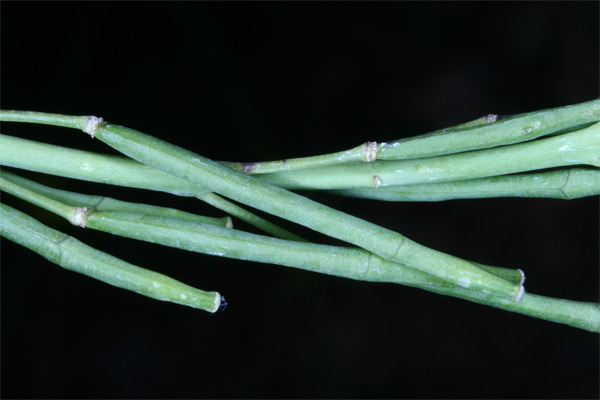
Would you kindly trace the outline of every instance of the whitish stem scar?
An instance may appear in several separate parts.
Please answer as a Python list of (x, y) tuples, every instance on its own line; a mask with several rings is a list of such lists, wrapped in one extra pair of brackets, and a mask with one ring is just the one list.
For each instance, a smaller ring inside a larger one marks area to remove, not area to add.
[(100, 125), (104, 122), (103, 118), (94, 116), (92, 115), (93, 116), (89, 116), (86, 123), (85, 132), (89, 134), (92, 138), (94, 138)]
[(366, 142), (365, 145), (365, 158), (366, 162), (371, 162), (376, 160), (377, 154), (377, 142)]
[(72, 222), (74, 225), (79, 226), (83, 228), (85, 228), (86, 224), (86, 215), (88, 211), (88, 207), (76, 207), (75, 210)]

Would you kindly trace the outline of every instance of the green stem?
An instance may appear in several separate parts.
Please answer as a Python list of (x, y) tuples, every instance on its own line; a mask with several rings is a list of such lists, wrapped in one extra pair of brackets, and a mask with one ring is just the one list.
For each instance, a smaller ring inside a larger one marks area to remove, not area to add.
[(397, 161), (382, 161), (366, 164), (351, 164), (260, 175), (262, 181), (289, 189), (338, 189), (380, 187), (399, 185), (410, 185), (435, 182), (473, 179), (555, 167), (584, 164), (600, 167), (600, 122), (586, 128), (565, 134), (514, 145), (483, 150), (427, 158)]
[(109, 197), (88, 195), (51, 188), (11, 173), (5, 170), (0, 170), (0, 189), (63, 217), (77, 225), (74, 221), (74, 207), (86, 208), (89, 210), (131, 212), (164, 217), (174, 218), (193, 222), (204, 223), (231, 228), (232, 224), (230, 217), (217, 218), (202, 216), (173, 209), (144, 204), (134, 203), (117, 200)]
[(567, 128), (600, 120), (600, 99), (574, 105), (532, 112), (499, 119), (494, 115), (483, 116), (479, 119), (427, 134), (401, 139), (387, 143), (368, 142), (349, 150), (323, 155), (266, 162), (252, 162), (244, 163), (224, 162), (226, 166), (248, 174), (259, 174), (343, 164), (351, 162), (366, 162), (378, 160), (394, 160), (427, 157), (488, 148), (527, 141), (543, 136), (552, 134)]
[(600, 195), (600, 170), (594, 169), (572, 168), (573, 169), (560, 170), (549, 172), (500, 176), (467, 180), (413, 185), (391, 186), (376, 188), (362, 188), (335, 190), (331, 193), (347, 196), (385, 201), (442, 201), (455, 199), (476, 198), (507, 197), (528, 197), (570, 199)]
[(30, 111), (0, 110), (0, 121), (11, 122), (34, 123), (79, 129), (84, 131), (88, 128), (88, 124), (90, 121), (89, 116), (75, 116), (49, 113), (45, 113)]
[(595, 99), (584, 103), (521, 114), (486, 124), (459, 126), (383, 144), (377, 158), (381, 160), (392, 160), (427, 157), (488, 148), (527, 141), (557, 132), (570, 127), (600, 120), (600, 99)]
[[(399, 264), (385, 260), (363, 250), (281, 240), (187, 220), (128, 212), (100, 211), (89, 211), (83, 214), (86, 227), (123, 236), (197, 252), (245, 260), (277, 264), (352, 279), (379, 282), (389, 282), (412, 286), (520, 313), (597, 332), (600, 325), (600, 311), (597, 304), (570, 301), (525, 294), (522, 301), (517, 303), (474, 291), (454, 286), (433, 276)], [(480, 265), (495, 274), (521, 283), (524, 278), (519, 270), (502, 269)]]
[(301, 240), (298, 236), (272, 224), (224, 199), (211, 195), (206, 188), (188, 182), (125, 157), (94, 153), (47, 144), (0, 134), (0, 165), (93, 182), (166, 192), (181, 196), (194, 196), (231, 215), (245, 221), (266, 232), (282, 238), (297, 240)]
[[(101, 215), (129, 216), (135, 220), (154, 221), (154, 225), (159, 225), (166, 217), (171, 223), (169, 228), (184, 230), (183, 238), (181, 232), (171, 232), (167, 235), (168, 245), (180, 248), (190, 249), (190, 247), (181, 247), (181, 244), (191, 240), (192, 248), (198, 251), (196, 245), (204, 243), (203, 237), (186, 236), (191, 228), (205, 235), (206, 231), (202, 225), (181, 224), (181, 221), (196, 224), (206, 224), (230, 228), (232, 227), (217, 223), (212, 219), (187, 213), (173, 209), (123, 202), (115, 199), (110, 199), (64, 191), (59, 191), (7, 172), (1, 170), (0, 179), (0, 190), (4, 191), (56, 214), (79, 226), (94, 228), (99, 225), (87, 226), (88, 216), (93, 213), (92, 224)], [(522, 284), (524, 276), (521, 270), (501, 268), (477, 264), (481, 268), (511, 282)], [(99, 229), (114, 234), (137, 238), (141, 234), (151, 237), (153, 242), (157, 240), (154, 231), (144, 233), (145, 223), (127, 230), (115, 232), (114, 228), (118, 223), (103, 225)], [(245, 250), (241, 252), (247, 256), (258, 250), (258, 258), (251, 258), (256, 261), (279, 263), (279, 258), (284, 252), (277, 251), (268, 256), (262, 248), (258, 249), (256, 243), (252, 243), (250, 251)], [(313, 259), (303, 255), (303, 260), (310, 264), (315, 263)], [(304, 253), (319, 252), (306, 246)], [(260, 236), (248, 236), (244, 239), (250, 242)], [(103, 206), (106, 200), (110, 200), (107, 207)], [(345, 263), (341, 263), (339, 268), (344, 268)], [(158, 217), (163, 219), (149, 219), (152, 217)], [(165, 244), (164, 238), (159, 243)], [(218, 248), (226, 246), (218, 244)], [(272, 258), (259, 258), (265, 256)]]
[[(356, 245), (383, 257), (432, 274), (452, 283), (478, 290), (484, 290), (496, 295), (518, 301), (524, 292), (524, 288), (487, 272), (472, 263), (428, 248), (411, 241), (398, 233), (330, 208), (294, 193), (264, 183), (196, 154), (169, 143), (125, 127), (103, 123), (101, 119), (91, 116), (86, 124), (85, 131), (93, 137), (97, 137), (123, 153), (144, 164), (180, 178), (242, 203), (300, 224), (322, 233)], [(34, 116), (30, 116), (32, 121), (44, 123)], [(5, 151), (0, 150), (3, 159)]]
[(247, 174), (258, 174), (307, 168), (313, 168), (343, 163), (359, 161), (370, 162), (372, 157), (375, 157), (378, 146), (376, 142), (367, 142), (349, 150), (329, 154), (314, 156), (265, 162), (222, 162), (222, 164), (228, 167)]
[(244, 221), (259, 229), (276, 237), (282, 239), (298, 241), (305, 241), (307, 240), (282, 228), (242, 208), (214, 193), (209, 192), (198, 196), (199, 199), (229, 214), (233, 215), (239, 219)]
[(29, 216), (6, 205), (0, 203), (0, 232), (1, 236), (31, 249), (50, 261), (67, 269), (86, 275), (117, 287), (132, 291), (159, 300), (168, 301), (212, 312), (218, 311), (222, 299), (219, 293), (199, 290), (161, 274), (130, 264), (101, 251), (94, 249), (63, 233), (45, 226)]
[(121, 152), (143, 163), (196, 184), (202, 184), (214, 192), (269, 213), (302, 225), (335, 238), (354, 244), (386, 259), (407, 265), (436, 276), (455, 284), (477, 290), (483, 290), (498, 296), (519, 301), (524, 291), (523, 287), (507, 281), (483, 270), (472, 263), (422, 246), (395, 232), (328, 207), (296, 194), (265, 183), (224, 166), (199, 155), (151, 136), (118, 125), (100, 124), (91, 134)]

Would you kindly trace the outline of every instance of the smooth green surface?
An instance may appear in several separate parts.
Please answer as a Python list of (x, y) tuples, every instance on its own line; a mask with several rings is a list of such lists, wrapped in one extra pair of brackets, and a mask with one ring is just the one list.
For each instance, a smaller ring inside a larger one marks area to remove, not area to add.
[(183, 196), (194, 196), (206, 191), (205, 189), (125, 157), (101, 154), (58, 146), (0, 134), (0, 161), (2, 165), (55, 175), (64, 176), (89, 181), (152, 190), (163, 191)]
[[(116, 210), (120, 204), (115, 199), (115, 209), (103, 211), (89, 210), (84, 215), (87, 223), (92, 227), (121, 235), (194, 251), (240, 259), (280, 264), (348, 278), (381, 282), (395, 282), (461, 298), (597, 332), (600, 330), (600, 310), (597, 303), (583, 303), (525, 294), (519, 303), (481, 287), (494, 281), (519, 288), (525, 279), (521, 271), (497, 268), (469, 262), (429, 249), (409, 240), (394, 232), (389, 235), (402, 238), (393, 256), (386, 259), (362, 249), (334, 247), (270, 238), (185, 219), (175, 218), (177, 211), (173, 210), (163, 214), (152, 214), (151, 209), (136, 208)], [(90, 129), (89, 120), (78, 117), (69, 122), (69, 116), (46, 117), (43, 113), (13, 114), (9, 118), (22, 121), (46, 123), (79, 128), (97, 135), (113, 134), (111, 146), (137, 154), (139, 160), (158, 158), (169, 176), (175, 172), (194, 192), (182, 192), (187, 195), (220, 197), (210, 192), (222, 183), (201, 184), (202, 193), (197, 193), (199, 186), (195, 176), (199, 174), (237, 184), (240, 190), (250, 191), (261, 196), (276, 196), (282, 192), (269, 192), (271, 187), (252, 179), (246, 181), (230, 169), (180, 148), (124, 127), (105, 132), (107, 127), (116, 127), (105, 123)], [(597, 166), (600, 161), (598, 149), (598, 124), (591, 126), (573, 133), (574, 125), (555, 129), (553, 138), (534, 141), (537, 143), (582, 132), (593, 132), (582, 142), (571, 141), (562, 143), (563, 158), (572, 163), (583, 162)], [(557, 170), (545, 186), (554, 185), (553, 190), (559, 190), (566, 196), (581, 195), (582, 188), (589, 193), (595, 190), (597, 170), (577, 168), (567, 172)], [(19, 189), (10, 188), (15, 194), (43, 207), (43, 196), (48, 195), (47, 208), (68, 218), (61, 205), (51, 203), (72, 200), (81, 195), (68, 193), (55, 197), (34, 185), (28, 187), (32, 193), (26, 193)], [(458, 259), (458, 266), (471, 268), (454, 269), (452, 279), (426, 274), (427, 263), (442, 266), (455, 266)], [(52, 255), (57, 253), (45, 244), (45, 238), (29, 234), (27, 246), (33, 249), (45, 248)], [(368, 228), (369, 222), (363, 221), (358, 224), (348, 215), (350, 224), (342, 229)], [(299, 206), (294, 197), (283, 197), (279, 200), (287, 200), (287, 205), (304, 210), (304, 203)], [(459, 128), (470, 129), (487, 124), (487, 120)], [(292, 209), (275, 202), (279, 212)], [(3, 235), (11, 224), (2, 219)], [(397, 252), (410, 267), (394, 259)], [(255, 204), (239, 197), (231, 197), (245, 204)], [(10, 154), (12, 162), (19, 162), (18, 154)], [(5, 158), (0, 145), (0, 159), (5, 166)], [(369, 230), (359, 230), (354, 234), (365, 234)], [(414, 268), (421, 263), (426, 266), (420, 270)], [(336, 210), (332, 219), (341, 218)], [(7, 117), (4, 112), (0, 112), (0, 119)], [(3, 179), (2, 183), (5, 188), (7, 180)], [(41, 232), (48, 228), (38, 227)], [(484, 277), (486, 282), (476, 279)], [(50, 236), (53, 230), (46, 230)], [(514, 149), (516, 145), (506, 146)], [(327, 219), (332, 215), (325, 213)], [(130, 166), (120, 165), (126, 169)]]
[(585, 165), (600, 166), (600, 122), (589, 127), (569, 133), (524, 143), (490, 149), (434, 157), (397, 161), (378, 161), (370, 163), (339, 165), (314, 169), (307, 169), (261, 175), (261, 179), (271, 184), (290, 189), (338, 189), (380, 187), (399, 185), (407, 185), (481, 178), (563, 166)]
[[(518, 303), (451, 285), (439, 279), (411, 268), (382, 259), (363, 250), (288, 241), (251, 234), (208, 224), (196, 223), (177, 219), (122, 212), (107, 211), (88, 214), (88, 226), (125, 236), (198, 252), (239, 259), (274, 263), (347, 278), (378, 282), (393, 282), (425, 289), (432, 292), (448, 295), (499, 308), (552, 321), (595, 332), (599, 332), (600, 320), (600, 310), (598, 304), (562, 300), (527, 294)], [(0, 234), (37, 252), (49, 260), (62, 266), (117, 286), (161, 300), (167, 300), (213, 312), (217, 309), (221, 299), (217, 293), (203, 292), (161, 275), (132, 265), (93, 249), (62, 233), (44, 226), (30, 217), (7, 206), (0, 205)]]
[(133, 212), (180, 219), (195, 222), (212, 224), (224, 227), (231, 227), (230, 217), (217, 218), (202, 216), (173, 209), (145, 204), (134, 203), (117, 200), (109, 197), (88, 195), (50, 188), (4, 170), (0, 170), (0, 188), (14, 195), (62, 216), (72, 222), (70, 217), (73, 212), (72, 207), (86, 207), (91, 210)]
[[(167, 192), (182, 196), (195, 196), (219, 209), (278, 237), (292, 239), (295, 235), (279, 228), (234, 204), (184, 180), (174, 177), (125, 157), (95, 153), (57, 146), (0, 134), (0, 165), (8, 166), (66, 177), (101, 183)], [(597, 195), (599, 190), (598, 170), (587, 168), (550, 172), (500, 176), (454, 181), (407, 185), (401, 185), (333, 190), (338, 194), (387, 201), (439, 201), (462, 198), (518, 197), (574, 198)], [(256, 175), (259, 179), (270, 176)], [(283, 182), (284, 187), (293, 184)]]
[(452, 283), (476, 290), (482, 290), (501, 297), (518, 301), (523, 292), (522, 286), (507, 281), (483, 270), (472, 263), (422, 246), (395, 232), (328, 207), (304, 197), (245, 175), (192, 152), (159, 139), (125, 127), (105, 123), (99, 127), (96, 137), (122, 153), (142, 163), (156, 168), (190, 182), (203, 185), (211, 191), (277, 216), (292, 221), (332, 237), (354, 244), (388, 260), (403, 263), (410, 267), (426, 272)]
[[(593, 331), (598, 331), (600, 312), (597, 304), (576, 302), (526, 294), (521, 302), (517, 303), (452, 285), (437, 278), (403, 265), (384, 260), (363, 250), (281, 240), (187, 220), (128, 212), (102, 211), (98, 212), (90, 211), (86, 213), (86, 224), (89, 228), (96, 229), (123, 236), (202, 253), (244, 260), (278, 264), (346, 278), (378, 282), (389, 282), (412, 286), (473, 301), (479, 303)], [(155, 280), (140, 279), (134, 274), (130, 278), (135, 283), (128, 286), (118, 285), (155, 297)], [(491, 272), (518, 282), (524, 279), (521, 271), (482, 266)], [(36, 231), (51, 235), (55, 241), (63, 241), (66, 236), (38, 226)], [(101, 263), (99, 273), (107, 274), (108, 278), (96, 272), (95, 276), (104, 280), (111, 279), (114, 274)], [(180, 301), (182, 292), (176, 285), (168, 295)], [(79, 252), (98, 259), (103, 259), (87, 249)], [(61, 250), (53, 252), (53, 257), (59, 257)]]
[(508, 175), (459, 181), (411, 185), (403, 185), (374, 188), (363, 188), (334, 190), (333, 193), (346, 196), (385, 201), (442, 201), (456, 199), (475, 198), (526, 197), (572, 199), (590, 196), (600, 195), (600, 170), (588, 168), (571, 168), (569, 169), (538, 173)]
[[(217, 237), (217, 251), (231, 244), (222, 244), (223, 240), (249, 242), (250, 249), (241, 249), (238, 255), (222, 254), (234, 258), (249, 259), (256, 261), (278, 263), (286, 253), (285, 246), (292, 246), (292, 250), (300, 253), (301, 259), (289, 265), (310, 265), (317, 262), (309, 256), (319, 252), (320, 247), (299, 246), (255, 235), (245, 235), (241, 232), (231, 234), (220, 231), (210, 231), (205, 224), (223, 227), (223, 224), (216, 223), (211, 219), (173, 209), (135, 204), (112, 199), (108, 207), (101, 207), (106, 198), (56, 190), (8, 172), (0, 171), (0, 189), (31, 203), (55, 213), (73, 223), (73, 218), (78, 208), (80, 219), (78, 225), (101, 230), (114, 234), (156, 242), (174, 247), (202, 252), (206, 248), (211, 249), (210, 240), (206, 246), (206, 237)], [(514, 283), (522, 283), (523, 273), (519, 270), (500, 268), (477, 264), (480, 268)], [(338, 259), (342, 263), (337, 267), (345, 270), (340, 276), (362, 279), (362, 273), (346, 269), (349, 261), (338, 258), (332, 259), (328, 258), (326, 265), (336, 264)], [(263, 246), (265, 240), (270, 244), (278, 242), (283, 251), (271, 251)], [(171, 230), (162, 239), (159, 233), (162, 224)], [(118, 230), (123, 223), (129, 224), (129, 228)], [(99, 197), (100, 207), (94, 202)], [(109, 224), (103, 223), (104, 220), (111, 220)], [(257, 244), (257, 238), (264, 241)], [(81, 210), (82, 205), (90, 206)], [(396, 283), (405, 282), (401, 280)]]
[(554, 133), (572, 126), (600, 120), (600, 98), (584, 103), (521, 114), (506, 118), (501, 118), (491, 124), (476, 124), (472, 126), (445, 129), (427, 134), (394, 141), (383, 145), (377, 158), (381, 160), (391, 160), (427, 157), (488, 148), (527, 141), (546, 135)]
[(71, 178), (100, 183), (166, 192), (180, 196), (194, 196), (221, 210), (277, 237), (296, 240), (302, 240), (298, 236), (283, 229), (220, 197), (208, 192), (206, 188), (188, 182), (125, 157), (94, 153), (14, 137), (0, 134), (0, 165)]
[(70, 236), (45, 226), (29, 216), (6, 205), (0, 203), (0, 233), (3, 237), (29, 248), (50, 261), (67, 269), (86, 275), (117, 287), (125, 289), (159, 300), (168, 301), (212, 312), (216, 311), (221, 303), (221, 295), (216, 292), (206, 292), (184, 284), (159, 273), (135, 266), (110, 255), (92, 248)]
[[(367, 142), (349, 150), (330, 154), (266, 162), (252, 162), (240, 163), (228, 162), (224, 164), (239, 171), (250, 174), (259, 174), (320, 167), (360, 161), (393, 160), (428, 157), (489, 148), (528, 141), (543, 136), (552, 134), (571, 127), (600, 120), (600, 100), (597, 99), (579, 104), (520, 114), (506, 118), (490, 115), (446, 129), (385, 143)], [(369, 145), (376, 146), (371, 155), (367, 156)]]

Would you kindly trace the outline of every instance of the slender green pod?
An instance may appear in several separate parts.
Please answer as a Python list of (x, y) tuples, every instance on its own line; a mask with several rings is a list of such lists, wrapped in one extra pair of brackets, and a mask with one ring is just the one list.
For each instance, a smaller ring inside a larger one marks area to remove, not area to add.
[(5, 238), (29, 248), (50, 261), (65, 268), (94, 278), (114, 286), (128, 290), (159, 300), (168, 301), (212, 312), (218, 311), (222, 300), (220, 293), (215, 292), (208, 292), (196, 289), (159, 273), (135, 266), (110, 255), (90, 247), (70, 236), (45, 226), (29, 216), (6, 205), (0, 203), (0, 234)]
[(573, 132), (529, 142), (490, 149), (426, 158), (397, 161), (379, 161), (367, 164), (356, 164), (338, 165), (316, 169), (308, 169), (260, 175), (262, 181), (289, 189), (324, 189), (329, 190), (355, 188), (382, 187), (398, 185), (407, 185), (473, 179), (564, 166), (584, 165), (600, 166), (600, 122), (586, 128)]
[(386, 259), (398, 262), (431, 274), (453, 283), (476, 290), (484, 290), (495, 295), (519, 301), (524, 292), (524, 287), (505, 280), (483, 270), (472, 263), (422, 246), (395, 232), (328, 207), (299, 195), (265, 183), (170, 143), (125, 127), (103, 123), (98, 123), (86, 133), (98, 138), (112, 147), (140, 162), (196, 184), (201, 184), (214, 192), (269, 213), (302, 225), (335, 238), (354, 244)]
[(403, 185), (374, 188), (362, 188), (333, 190), (332, 193), (345, 196), (385, 201), (443, 201), (456, 199), (477, 198), (517, 197), (571, 199), (600, 195), (600, 170), (587, 168), (572, 168), (548, 172), (507, 175), (467, 180), (411, 185)]

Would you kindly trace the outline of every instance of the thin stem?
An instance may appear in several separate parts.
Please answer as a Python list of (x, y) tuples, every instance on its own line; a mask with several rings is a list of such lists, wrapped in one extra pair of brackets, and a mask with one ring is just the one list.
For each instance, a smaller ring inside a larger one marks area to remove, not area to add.
[(0, 134), (0, 165), (93, 182), (166, 192), (181, 196), (194, 196), (221, 210), (262, 230), (277, 237), (295, 240), (302, 240), (298, 236), (279, 227), (222, 198), (217, 198), (200, 185), (193, 184), (125, 157), (95, 153), (48, 144)]
[[(300, 224), (325, 234), (356, 245), (383, 257), (432, 274), (450, 282), (474, 289), (485, 290), (496, 295), (516, 300), (520, 299), (524, 291), (523, 287), (507, 281), (483, 270), (472, 263), (416, 244), (398, 233), (330, 208), (294, 193), (264, 183), (194, 153), (160, 140), (125, 127), (103, 123), (96, 123), (99, 119), (95, 117), (89, 117), (93, 124), (86, 124), (86, 132), (106, 142), (121, 152), (144, 164), (189, 181), (193, 184), (264, 211)], [(16, 164), (23, 163), (14, 157), (14, 151), (6, 151), (0, 145), (0, 155), (2, 160), (12, 157), (12, 162)]]
[[(112, 199), (116, 207), (95, 207), (93, 200), (98, 196), (90, 196), (72, 192), (62, 191), (57, 195), (56, 190), (21, 177), (2, 171), (0, 178), (0, 189), (4, 191), (56, 214), (79, 226), (102, 230), (114, 234), (137, 238), (141, 234), (147, 240), (189, 250), (206, 248), (205, 241), (201, 235), (207, 235), (207, 230), (202, 224), (206, 223), (205, 218), (173, 209), (151, 206), (145, 207)], [(251, 243), (252, 251), (243, 250), (239, 252), (248, 257), (252, 254), (256, 254), (252, 260), (256, 261), (278, 263), (279, 257), (286, 252), (277, 251), (268, 256), (269, 251), (262, 248), (260, 243), (257, 244), (255, 239), (264, 237), (250, 235), (240, 239)], [(523, 273), (519, 270), (500, 268), (477, 264), (481, 268), (508, 281), (521, 284), (524, 279)], [(148, 226), (153, 224), (159, 226), (167, 221), (163, 218), (168, 218), (168, 229), (178, 229), (183, 232), (169, 232), (165, 240), (155, 234), (154, 228), (147, 232)], [(126, 215), (125, 223), (139, 224), (129, 230), (114, 230)], [(319, 251), (309, 246), (302, 248), (304, 253), (318, 253)], [(106, 219), (112, 219), (104, 215), (108, 215), (117, 221), (113, 224), (101, 224)], [(231, 239), (230, 235), (221, 234), (216, 236), (221, 240)], [(316, 260), (303, 256), (303, 261), (313, 264)], [(216, 248), (224, 248), (230, 245), (219, 243)], [(190, 235), (190, 231), (197, 231), (196, 236)], [(102, 218), (99, 226), (97, 221), (100, 215)], [(222, 227), (223, 225), (212, 223), (208, 224)], [(341, 263), (338, 268), (344, 268), (345, 263)], [(351, 273), (357, 278), (361, 274)], [(78, 221), (74, 221), (73, 215), (77, 216)], [(181, 245), (189, 242), (186, 248)], [(87, 226), (89, 220), (93, 224)], [(327, 265), (332, 263), (327, 260)], [(76, 202), (81, 199), (81, 203)]]
[(455, 199), (476, 198), (507, 197), (528, 197), (570, 199), (600, 195), (600, 170), (594, 169), (573, 168), (549, 172), (500, 176), (467, 180), (411, 185), (391, 186), (375, 188), (362, 188), (335, 190), (331, 193), (347, 196), (384, 201), (442, 201)]
[(433, 132), (428, 134), (407, 138), (384, 144), (381, 149), (377, 158), (381, 160), (392, 160), (427, 157), (488, 148), (527, 141), (557, 132), (570, 127), (600, 120), (600, 99), (596, 99), (584, 103), (521, 114), (506, 118), (497, 120), (493, 123), (462, 127), (460, 126)]
[(518, 301), (524, 292), (523, 287), (507, 281), (483, 270), (469, 262), (422, 246), (395, 232), (328, 207), (296, 194), (265, 183), (224, 166), (199, 155), (151, 136), (117, 125), (101, 124), (94, 133), (97, 138), (123, 153), (145, 164), (194, 183), (205, 185), (209, 190), (274, 215), (284, 218), (335, 238), (354, 244), (386, 259), (398, 262), (431, 274), (458, 285), (476, 290), (484, 290), (492, 294)]
[(0, 189), (63, 217), (77, 225), (74, 221), (74, 207), (87, 208), (88, 210), (105, 211), (133, 212), (143, 214), (180, 219), (192, 222), (204, 223), (231, 228), (232, 224), (230, 217), (217, 218), (202, 216), (170, 208), (161, 207), (145, 204), (134, 203), (117, 200), (109, 197), (88, 195), (51, 188), (11, 173), (5, 170), (0, 170)]
[(96, 153), (63, 147), (0, 134), (0, 159), (1, 165), (88, 181), (137, 188), (166, 192), (181, 196), (191, 197), (205, 193), (206, 189), (152, 168), (125, 157)]
[(527, 141), (543, 136), (552, 134), (570, 127), (600, 120), (600, 100), (597, 99), (575, 105), (538, 111), (497, 119), (496, 115), (488, 115), (469, 122), (438, 131), (385, 143), (367, 142), (350, 150), (323, 155), (266, 162), (250, 162), (244, 163), (224, 162), (228, 167), (250, 174), (259, 174), (343, 164), (351, 162), (368, 162), (378, 160), (394, 160), (435, 156), (488, 148)]
[(117, 287), (132, 291), (158, 300), (169, 301), (179, 304), (212, 312), (218, 311), (222, 299), (219, 293), (199, 290), (161, 274), (130, 264), (108, 254), (92, 248), (77, 240), (63, 233), (45, 226), (29, 216), (6, 205), (0, 203), (0, 234), (5, 238), (29, 248), (50, 261), (67, 269), (86, 275)]
[(307, 240), (274, 224), (240, 207), (228, 200), (223, 198), (212, 192), (208, 192), (196, 197), (201, 200), (229, 214), (233, 215), (239, 219), (244, 221), (259, 229), (276, 237), (282, 239), (298, 241), (305, 241)]
[[(522, 301), (517, 303), (452, 285), (435, 277), (400, 264), (384, 260), (361, 249), (357, 249), (281, 240), (187, 220), (128, 212), (100, 211), (88, 211), (83, 214), (86, 227), (123, 236), (202, 253), (238, 259), (277, 264), (352, 279), (379, 282), (389, 282), (412, 286), (520, 313), (597, 332), (600, 325), (600, 311), (598, 304), (570, 301), (525, 294)], [(520, 270), (502, 269), (480, 265), (495, 274), (522, 283), (524, 278)]]
[(265, 162), (221, 162), (228, 167), (247, 174), (259, 174), (280, 171), (284, 171), (308, 168), (313, 168), (350, 162), (360, 161), (369, 162), (374, 160), (378, 146), (376, 142), (367, 142), (349, 150), (322, 155)]
[(289, 189), (338, 189), (380, 187), (399, 185), (410, 185), (446, 181), (466, 180), (548, 168), (584, 164), (600, 167), (600, 122), (583, 129), (569, 133), (524, 143), (490, 149), (427, 158), (396, 161), (382, 161), (366, 164), (351, 164), (259, 175), (262, 181)]
[(34, 123), (79, 129), (86, 131), (89, 121), (89, 116), (77, 116), (29, 111), (0, 110), (0, 121), (11, 122)]
[[(67, 148), (9, 136), (0, 134), (0, 165), (9, 166), (71, 178), (95, 182), (167, 192), (183, 196), (195, 196), (211, 205), (276, 237), (294, 240), (299, 240), (297, 236), (289, 232), (285, 234), (280, 228), (221, 197), (197, 187), (184, 180), (177, 178), (128, 158)], [(570, 169), (551, 172), (502, 176), (456, 181), (409, 185), (387, 186), (376, 188), (367, 188), (345, 189), (333, 191), (337, 194), (387, 201), (439, 201), (462, 198), (521, 197), (574, 198), (597, 195), (600, 187), (598, 170), (592, 169)]]

